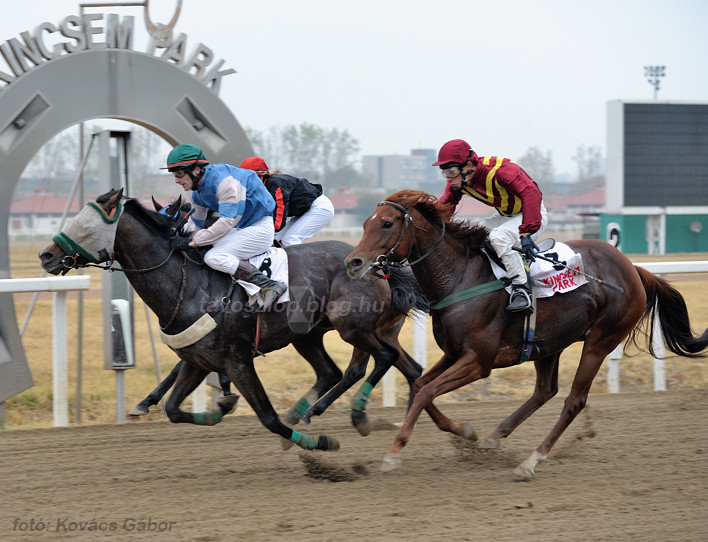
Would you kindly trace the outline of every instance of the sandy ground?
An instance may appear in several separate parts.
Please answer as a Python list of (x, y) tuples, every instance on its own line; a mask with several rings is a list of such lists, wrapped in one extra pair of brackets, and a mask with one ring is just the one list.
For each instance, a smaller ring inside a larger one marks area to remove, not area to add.
[[(363, 438), (351, 427), (347, 410), (328, 412), (307, 428), (310, 434), (328, 433), (338, 438), (343, 448), (336, 452), (283, 451), (280, 442), (251, 416), (232, 416), (216, 427), (177, 426), (157, 417), (124, 424), (0, 432), (0, 540), (127, 540), (254, 541), (289, 540), (462, 541), (469, 540), (552, 541), (695, 541), (708, 539), (708, 389), (609, 395), (595, 394), (530, 481), (519, 481), (511, 472), (542, 440), (558, 416), (563, 398), (556, 398), (523, 425), (496, 450), (476, 450), (439, 431), (424, 414), (415, 430), (399, 470), (381, 473), (379, 465), (404, 413), (400, 407), (369, 410), (375, 431)], [(456, 421), (470, 421), (483, 436), (521, 403), (502, 400), (442, 405)]]

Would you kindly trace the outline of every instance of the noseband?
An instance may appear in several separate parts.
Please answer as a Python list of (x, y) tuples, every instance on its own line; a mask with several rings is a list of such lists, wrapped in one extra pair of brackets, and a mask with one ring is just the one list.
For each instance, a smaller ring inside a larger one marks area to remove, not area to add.
[(383, 272), (383, 275), (376, 273), (376, 275), (382, 278), (386, 278), (389, 274), (389, 268), (401, 268), (409, 267), (420, 262), (429, 256), (435, 250), (442, 240), (446, 231), (445, 221), (441, 218), (442, 231), (440, 237), (424, 255), (412, 262), (409, 261), (414, 243), (411, 242), (407, 257), (400, 261), (391, 261), (390, 259), (398, 248), (403, 240), (408, 230), (409, 223), (415, 228), (423, 232), (428, 231), (423, 228), (417, 226), (411, 216), (410, 210), (392, 201), (384, 200), (376, 206), (388, 205), (403, 213), (403, 226), (399, 238), (392, 248), (385, 254), (379, 255), (376, 259), (375, 265)]

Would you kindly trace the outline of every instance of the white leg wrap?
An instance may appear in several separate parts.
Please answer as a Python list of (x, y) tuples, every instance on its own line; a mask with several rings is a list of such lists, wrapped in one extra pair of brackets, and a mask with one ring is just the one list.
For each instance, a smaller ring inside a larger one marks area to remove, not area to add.
[(538, 451), (534, 451), (529, 458), (518, 467), (514, 472), (516, 474), (528, 478), (533, 478), (535, 466), (542, 461), (546, 459), (546, 455), (541, 455)]

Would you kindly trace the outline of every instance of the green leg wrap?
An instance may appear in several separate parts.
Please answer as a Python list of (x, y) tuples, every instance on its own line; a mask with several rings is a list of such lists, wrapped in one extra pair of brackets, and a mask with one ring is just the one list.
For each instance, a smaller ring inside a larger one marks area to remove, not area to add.
[(223, 417), (223, 413), (220, 409), (216, 409), (208, 412), (192, 413), (194, 424), (198, 425), (202, 425), (211, 426), (217, 424)]
[(307, 399), (303, 397), (292, 407), (287, 411), (285, 418), (285, 423), (292, 425), (296, 424), (311, 405)]
[(307, 435), (301, 434), (298, 432), (293, 430), (291, 435), (290, 440), (302, 448), (308, 450), (317, 449), (317, 440)]
[(367, 402), (373, 387), (369, 382), (365, 382), (361, 387), (355, 394), (352, 400), (352, 407), (354, 410), (358, 410), (362, 411), (365, 410)]

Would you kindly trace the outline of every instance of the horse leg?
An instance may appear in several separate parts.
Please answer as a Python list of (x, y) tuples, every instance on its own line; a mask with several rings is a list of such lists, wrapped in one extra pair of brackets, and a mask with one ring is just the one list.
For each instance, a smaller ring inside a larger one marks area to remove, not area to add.
[(415, 381), (421, 376), (423, 371), (421, 365), (407, 353), (399, 343), (398, 336), (400, 330), (400, 326), (394, 326), (388, 332), (384, 334), (384, 338), (398, 350), (398, 357), (393, 365), (404, 375), (409, 386), (409, 396), (406, 409), (410, 409), (415, 391), (414, 386)]
[(193, 413), (182, 410), (180, 407), (185, 398), (202, 382), (209, 372), (193, 366), (188, 363), (183, 363), (175, 382), (174, 388), (166, 404), (165, 411), (169, 419), (174, 423), (190, 423), (198, 425), (214, 425), (235, 408), (238, 397), (234, 396), (220, 399), (218, 407), (204, 413)]
[(340, 380), (318, 401), (307, 409), (302, 418), (308, 424), (313, 416), (318, 416), (325, 412), (328, 407), (344, 393), (352, 387), (355, 383), (365, 376), (366, 368), (370, 355), (364, 351), (354, 348), (349, 364)]
[(228, 377), (222, 374), (223, 373), (218, 373), (219, 383), (222, 390), (224, 396), (234, 396), (235, 394), (230, 391), (231, 382)]
[(565, 401), (560, 417), (542, 444), (533, 452), (530, 457), (514, 470), (515, 475), (526, 478), (533, 478), (535, 466), (546, 458), (551, 449), (560, 436), (585, 406), (591, 385), (605, 358), (619, 343), (624, 334), (615, 342), (613, 335), (600, 339), (595, 338), (606, 332), (596, 326), (586, 339), (578, 367), (568, 396)]
[(181, 359), (173, 368), (167, 377), (152, 391), (148, 394), (149, 395), (128, 412), (128, 415), (133, 416), (141, 416), (149, 414), (149, 407), (158, 404), (159, 402), (173, 385), (184, 362)]
[(487, 437), (479, 442), (478, 447), (488, 449), (498, 449), (500, 439), (508, 437), (517, 427), (558, 393), (558, 373), (560, 352), (552, 356), (534, 362), (536, 373), (536, 381), (534, 393), (526, 402), (507, 418)]
[[(432, 420), (440, 430), (451, 433), (469, 440), (476, 441), (478, 436), (472, 425), (468, 423), (456, 424), (440, 411), (438, 407), (431, 402), (425, 409)], [(428, 383), (433, 381), (452, 365), (453, 359), (443, 356), (431, 369), (415, 381), (413, 389), (414, 395), (421, 388)]]
[(374, 357), (375, 363), (371, 373), (368, 378), (352, 398), (351, 405), (351, 413), (352, 423), (359, 433), (365, 436), (370, 433), (370, 424), (365, 412), (367, 402), (371, 392), (385, 374), (393, 365), (399, 355), (399, 351), (373, 332), (366, 333), (363, 329), (351, 329), (339, 331), (342, 338), (360, 350), (368, 353)]
[[(385, 456), (381, 469), (387, 471), (399, 467), (402, 461), (401, 454), (403, 448), (409, 440), (413, 429), (423, 409), (443, 417), (449, 421), (432, 403), (435, 398), (477, 380), (483, 376), (481, 367), (477, 361), (476, 355), (471, 351), (467, 351), (455, 362), (431, 380), (426, 372), (416, 383), (417, 390), (411, 407), (402, 426)], [(431, 371), (438, 372), (450, 363), (445, 355)], [(418, 388), (418, 382), (424, 381), (422, 386)], [(434, 419), (440, 428), (438, 420)]]
[(226, 374), (235, 385), (257, 415), (262, 424), (270, 431), (290, 441), (307, 450), (317, 449), (322, 450), (337, 450), (340, 446), (338, 441), (332, 437), (324, 435), (314, 438), (306, 434), (297, 432), (280, 421), (256, 373), (250, 349), (250, 344), (241, 349), (245, 352), (234, 361), (226, 364)]
[[(311, 389), (288, 410), (285, 416), (285, 424), (294, 425), (302, 419), (308, 423), (313, 412), (313, 407), (324, 394), (339, 382), (342, 377), (341, 372), (324, 348), (323, 339), (324, 333), (319, 331), (297, 339), (291, 343), (299, 354), (309, 362), (315, 372), (317, 379)], [(315, 412), (318, 416), (326, 407), (319, 412)]]

